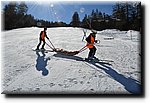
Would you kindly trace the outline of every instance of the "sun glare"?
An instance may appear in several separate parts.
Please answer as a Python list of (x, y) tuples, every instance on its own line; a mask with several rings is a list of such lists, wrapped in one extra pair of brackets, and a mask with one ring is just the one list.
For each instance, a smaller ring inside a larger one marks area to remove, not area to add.
[(36, 1), (37, 5), (42, 5), (42, 1)]
[(50, 4), (50, 7), (53, 8), (54, 6), (54, 4)]

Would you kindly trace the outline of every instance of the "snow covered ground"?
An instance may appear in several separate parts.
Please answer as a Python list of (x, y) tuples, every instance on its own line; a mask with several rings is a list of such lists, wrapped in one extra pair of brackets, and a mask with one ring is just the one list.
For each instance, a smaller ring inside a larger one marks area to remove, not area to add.
[[(140, 36), (139, 32), (135, 31), (121, 31), (113, 29), (109, 30), (98, 31), (96, 39), (101, 40), (100, 44), (95, 44), (97, 49), (96, 56), (102, 61), (95, 63), (93, 62), (89, 63), (81, 60), (87, 56), (89, 51), (88, 49), (75, 56), (65, 56), (57, 54), (54, 52), (45, 53), (32, 51), (32, 48), (36, 48), (38, 41), (40, 31), (44, 29), (41, 28), (33, 27), (31, 28), (24, 28), (7, 31), (2, 31), (2, 75), (2, 90), (4, 94), (31, 93), (40, 93), (44, 94), (61, 93), (77, 93), (110, 94), (135, 94), (140, 93), (141, 80), (140, 45)], [(52, 41), (56, 48), (61, 48), (70, 51), (78, 50), (85, 46), (86, 42), (82, 42), (83, 32), (82, 28), (61, 27), (59, 28), (48, 28), (47, 32), (50, 39)], [(46, 44), (45, 48), (50, 49)], [(90, 32), (88, 29), (87, 36)]]

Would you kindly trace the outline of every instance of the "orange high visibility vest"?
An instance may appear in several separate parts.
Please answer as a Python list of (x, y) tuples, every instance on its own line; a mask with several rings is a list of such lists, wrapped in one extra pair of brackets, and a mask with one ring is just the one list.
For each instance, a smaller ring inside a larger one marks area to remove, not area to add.
[(42, 34), (41, 37), (43, 41), (45, 39), (45, 35), (44, 31), (42, 31)]
[(94, 42), (95, 42), (94, 37), (90, 36), (91, 42), (92, 43), (87, 43), (87, 48), (93, 48)]

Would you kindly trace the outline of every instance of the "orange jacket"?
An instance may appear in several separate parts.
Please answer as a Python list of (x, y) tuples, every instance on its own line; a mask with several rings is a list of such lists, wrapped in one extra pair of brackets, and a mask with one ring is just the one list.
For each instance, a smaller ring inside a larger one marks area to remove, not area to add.
[(45, 31), (41, 31), (40, 35), (40, 39), (44, 41), (46, 36), (47, 39), (49, 39), (47, 36), (46, 32)]
[(95, 40), (95, 38), (91, 35), (90, 34), (88, 38), (87, 36), (87, 48), (93, 48)]
[(42, 31), (41, 38), (43, 40), (45, 40), (45, 35), (44, 31)]

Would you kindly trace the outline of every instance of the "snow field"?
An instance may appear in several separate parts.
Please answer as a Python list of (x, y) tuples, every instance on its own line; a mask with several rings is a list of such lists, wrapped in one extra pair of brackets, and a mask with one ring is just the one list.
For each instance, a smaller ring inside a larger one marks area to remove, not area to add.
[[(139, 32), (133, 31), (135, 39), (131, 40), (128, 31), (109, 30), (99, 31), (96, 38), (101, 41), (100, 44), (95, 45), (97, 49), (96, 56), (101, 60), (103, 60), (103, 63), (91, 63), (80, 61), (87, 56), (89, 51), (88, 49), (77, 55), (71, 57), (59, 55), (54, 52), (44, 53), (32, 51), (32, 48), (36, 48), (38, 41), (40, 31), (44, 29), (40, 28), (33, 27), (31, 28), (24, 28), (18, 29), (2, 32), (2, 56), (3, 60), (2, 62), (3, 70), (2, 68), (3, 78), (3, 93), (9, 94), (12, 93), (67, 93), (85, 93), (108, 94), (131, 94), (136, 92), (140, 84), (141, 80), (140, 55), (140, 49)], [(82, 28), (60, 27), (62, 28), (48, 28), (47, 33), (48, 36), (55, 46), (57, 48), (61, 48), (65, 50), (71, 51), (78, 50), (85, 46), (86, 42), (82, 42), (83, 33)], [(37, 64), (40, 64), (45, 62), (44, 67), (41, 71), (37, 69)], [(48, 74), (43, 77), (42, 72), (43, 71), (48, 71)], [(115, 39), (104, 39), (109, 37), (113, 37)], [(112, 61), (110, 66), (107, 63), (108, 61)], [(89, 35), (90, 31), (87, 31), (87, 36)], [(46, 44), (45, 48), (50, 49)]]

